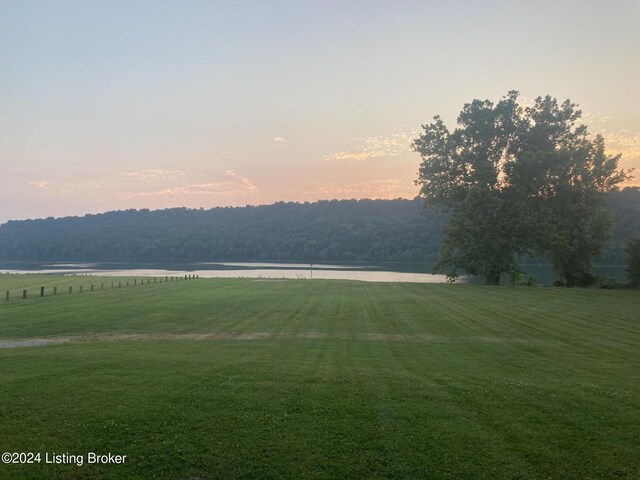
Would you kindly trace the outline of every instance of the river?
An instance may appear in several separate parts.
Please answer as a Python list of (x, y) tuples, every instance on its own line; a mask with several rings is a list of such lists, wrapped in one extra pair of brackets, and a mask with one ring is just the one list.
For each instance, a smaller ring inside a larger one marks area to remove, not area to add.
[[(199, 262), (175, 264), (121, 263), (68, 263), (0, 262), (0, 273), (90, 275), (117, 276), (171, 276), (198, 275), (203, 278), (253, 278), (276, 279), (336, 279), (384, 282), (441, 283), (447, 282), (446, 275), (431, 274), (429, 265), (413, 263), (329, 264), (291, 263), (212, 262)], [(534, 278), (536, 283), (542, 285), (550, 285), (557, 277), (549, 265), (520, 265), (523, 271)], [(600, 265), (595, 268), (596, 274), (625, 283), (624, 267), (620, 265)], [(456, 281), (463, 282), (476, 283), (478, 279), (461, 277)], [(503, 277), (503, 283), (507, 283), (508, 279)]]
[(447, 281), (446, 276), (428, 273), (426, 266), (413, 264), (363, 265), (294, 263), (208, 262), (198, 262), (174, 265), (115, 263), (38, 263), (6, 262), (0, 264), (0, 273), (87, 275), (116, 276), (147, 276), (152, 277), (197, 275), (203, 278), (311, 279), (336, 279), (384, 282), (442, 283)]

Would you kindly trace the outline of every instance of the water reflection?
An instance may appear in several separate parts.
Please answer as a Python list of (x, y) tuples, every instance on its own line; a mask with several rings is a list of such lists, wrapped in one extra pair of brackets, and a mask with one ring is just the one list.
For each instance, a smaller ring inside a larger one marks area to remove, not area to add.
[[(356, 264), (322, 264), (296, 263), (224, 262), (200, 262), (176, 264), (86, 263), (63, 263), (5, 262), (0, 264), (0, 273), (65, 274), (119, 276), (173, 276), (196, 275), (205, 278), (253, 278), (276, 279), (338, 279), (380, 282), (398, 282), (443, 283), (447, 281), (445, 275), (431, 275), (429, 265), (412, 263)], [(534, 265), (529, 264), (520, 266), (525, 273), (532, 276), (537, 285), (551, 285), (557, 276), (550, 266), (542, 264)], [(622, 283), (626, 282), (624, 266), (619, 265), (600, 265), (595, 268), (596, 274), (603, 277), (612, 278)], [(461, 277), (457, 282), (466, 282), (477, 283), (478, 279)], [(507, 275), (502, 281), (508, 282)]]
[[(445, 283), (446, 276), (424, 273), (425, 265), (414, 265), (419, 271), (399, 271), (387, 270), (383, 267), (370, 265), (300, 264), (272, 263), (214, 262), (200, 262), (170, 267), (145, 265), (84, 263), (72, 264), (68, 263), (60, 264), (26, 264), (0, 265), (0, 273), (63, 274), (114, 276), (148, 276), (155, 277), (197, 275), (203, 278), (243, 278), (266, 279), (318, 279), (355, 280), (377, 282)], [(409, 265), (404, 265), (405, 270), (410, 269)]]

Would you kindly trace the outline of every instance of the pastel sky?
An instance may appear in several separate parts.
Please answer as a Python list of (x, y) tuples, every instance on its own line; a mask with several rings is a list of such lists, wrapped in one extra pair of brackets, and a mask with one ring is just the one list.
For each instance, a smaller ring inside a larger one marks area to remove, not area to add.
[(0, 220), (72, 215), (130, 208), (205, 207), (341, 198), (414, 198), (419, 156), (408, 148), (422, 125), (438, 113), (451, 125), (463, 104), (474, 98), (496, 99), (515, 88), (527, 99), (547, 94), (579, 103), (592, 132), (604, 133), (610, 153), (623, 153), (623, 168), (640, 167), (640, 1), (402, 1), (352, 0), (282, 1), (0, 0)]

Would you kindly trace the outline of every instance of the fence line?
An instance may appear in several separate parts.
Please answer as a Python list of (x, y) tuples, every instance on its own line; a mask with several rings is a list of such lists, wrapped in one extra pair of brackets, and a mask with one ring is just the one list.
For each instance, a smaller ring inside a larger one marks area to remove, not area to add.
[[(173, 282), (173, 281), (199, 279), (199, 275), (184, 275), (184, 277), (180, 276), (165, 276), (163, 283), (163, 278), (153, 277), (153, 283), (158, 284)], [(39, 290), (39, 297), (42, 298), (46, 297), (46, 287), (40, 285)], [(5, 303), (15, 298), (11, 294), (11, 290), (6, 290), (5, 295)], [(25, 300), (29, 298), (28, 289), (22, 289), (22, 299)], [(133, 286), (146, 285), (143, 277), (138, 285), (137, 279), (134, 279)], [(57, 296), (58, 292), (58, 286), (53, 286), (51, 290), (52, 294), (51, 296)], [(98, 291), (95, 284), (91, 283), (90, 286), (90, 292)], [(73, 294), (73, 286), (68, 286), (68, 294)], [(83, 285), (78, 286), (78, 293), (83, 293)], [(152, 284), (151, 278), (147, 278), (146, 286)], [(104, 290), (104, 282), (101, 282), (99, 290)], [(118, 281), (117, 288), (122, 288), (122, 281)], [(115, 289), (115, 283), (111, 281), (111, 289)], [(130, 287), (129, 280), (126, 280), (126, 284), (125, 287)], [(37, 292), (37, 287), (35, 287)]]

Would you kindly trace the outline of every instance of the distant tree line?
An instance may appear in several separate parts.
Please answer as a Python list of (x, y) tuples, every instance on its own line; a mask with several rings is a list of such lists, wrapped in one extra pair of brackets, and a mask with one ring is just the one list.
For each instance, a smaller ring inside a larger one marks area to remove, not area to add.
[[(421, 214), (422, 200), (336, 200), (311, 203), (278, 203), (271, 205), (233, 208), (193, 209), (179, 208), (150, 211), (145, 209), (107, 212), (102, 214), (33, 220), (11, 221), (0, 226), (0, 260), (31, 261), (177, 262), (196, 261), (291, 261), (314, 262), (340, 261), (395, 262), (422, 262), (430, 266), (438, 257), (443, 229), (450, 217), (432, 208)], [(626, 256), (623, 248), (640, 230), (640, 188), (628, 188), (611, 193), (609, 201), (617, 216), (613, 237), (600, 262), (623, 264)]]
[(276, 203), (272, 205), (235, 208), (192, 209), (178, 208), (150, 211), (145, 209), (118, 211), (80, 217), (50, 218), (39, 220), (11, 221), (0, 226), (0, 258), (6, 260), (179, 262), (186, 261), (367, 261), (432, 262), (437, 253), (442, 227), (446, 223), (444, 216), (434, 211), (420, 216), (420, 200), (367, 200), (321, 201), (313, 203)]

